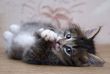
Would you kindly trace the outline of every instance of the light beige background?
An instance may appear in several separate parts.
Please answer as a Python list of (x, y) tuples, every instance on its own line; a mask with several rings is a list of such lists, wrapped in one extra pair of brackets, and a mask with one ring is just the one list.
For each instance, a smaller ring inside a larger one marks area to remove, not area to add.
[[(0, 0), (0, 39), (1, 45), (3, 40), (2, 36), (3, 32), (9, 27), (9, 25), (16, 23), (17, 24), (21, 24), (19, 23), (32, 20), (36, 20), (39, 16), (39, 12), (42, 6), (44, 5), (48, 5), (54, 8), (57, 7), (63, 7), (70, 10), (71, 11), (75, 11), (73, 12), (72, 12), (70, 16), (72, 16), (74, 18), (74, 22), (79, 24), (83, 29), (94, 28), (100, 25), (104, 26), (103, 27), (100, 33), (96, 38), (96, 40), (95, 38), (97, 44), (110, 44), (110, 24), (109, 26), (110, 22), (110, 0)], [(82, 5), (80, 5), (74, 8), (70, 8), (74, 5), (80, 3), (78, 4), (82, 3)]]

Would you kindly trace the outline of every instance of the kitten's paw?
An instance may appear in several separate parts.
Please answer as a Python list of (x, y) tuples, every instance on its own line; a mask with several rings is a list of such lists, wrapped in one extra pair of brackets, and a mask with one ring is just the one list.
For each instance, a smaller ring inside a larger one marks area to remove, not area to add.
[(13, 33), (12, 33), (9, 31), (5, 31), (3, 35), (4, 39), (7, 41), (11, 41), (13, 37)]
[(15, 34), (19, 32), (20, 28), (20, 26), (16, 24), (12, 24), (9, 28), (9, 29), (12, 33), (16, 33)]
[(58, 36), (57, 33), (54, 32), (48, 29), (44, 30), (41, 32), (41, 37), (45, 39), (47, 41), (52, 41), (57, 40)]

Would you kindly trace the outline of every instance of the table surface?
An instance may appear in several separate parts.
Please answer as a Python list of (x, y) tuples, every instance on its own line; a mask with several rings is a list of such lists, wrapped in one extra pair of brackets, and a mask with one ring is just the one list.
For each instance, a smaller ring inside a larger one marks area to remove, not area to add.
[(21, 61), (16, 60), (8, 59), (4, 52), (3, 48), (0, 48), (0, 74), (110, 74), (110, 45), (97, 45), (97, 47), (96, 47), (98, 52), (98, 56), (99, 54), (101, 58), (102, 57), (106, 62), (104, 66), (105, 67), (72, 67), (60, 66), (56, 66), (40, 65), (36, 65), (28, 64), (24, 63)]

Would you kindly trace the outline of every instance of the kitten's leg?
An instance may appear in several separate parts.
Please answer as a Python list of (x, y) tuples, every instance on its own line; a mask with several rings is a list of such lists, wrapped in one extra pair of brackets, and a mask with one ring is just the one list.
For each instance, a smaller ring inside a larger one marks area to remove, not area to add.
[(8, 31), (5, 31), (4, 34), (3, 34), (6, 46), (6, 50), (7, 50), (9, 49), (9, 51), (12, 44), (13, 36), (14, 36), (12, 32)]
[(17, 33), (19, 30), (20, 28), (21, 27), (15, 24), (14, 24), (9, 27), (9, 31), (5, 31), (3, 35), (5, 42), (7, 48), (5, 49), (10, 49), (10, 47), (12, 43), (12, 41), (14, 37), (15, 33)]
[(17, 34), (20, 30), (20, 25), (14, 24), (12, 24), (9, 28), (10, 32), (15, 33), (13, 34)]
[(59, 36), (58, 35), (58, 34), (51, 30), (47, 29), (45, 31), (42, 27), (42, 29), (39, 29), (41, 37), (45, 39), (47, 41), (57, 41), (62, 38)]
[[(5, 51), (7, 55), (9, 58), (17, 58), (18, 60), (19, 57), (18, 54), (15, 53), (20, 53), (18, 51), (20, 51), (20, 50), (18, 50), (18, 48), (14, 48), (15, 46), (14, 46), (15, 44), (13, 45), (14, 34), (11, 32), (10, 31), (5, 31), (3, 35), (4, 36), (5, 45), (6, 47), (5, 47)], [(21, 52), (20, 52), (21, 53)]]
[(13, 39), (13, 33), (12, 33), (9, 31), (5, 31), (3, 35), (4, 39), (9, 42)]
[(35, 37), (32, 35), (24, 33), (19, 34), (15, 36), (12, 32), (8, 31), (7, 30), (4, 34), (4, 37), (6, 45), (6, 52), (8, 56), (8, 57), (16, 59), (20, 59), (22, 56), (23, 51), (28, 48), (32, 46), (35, 42)]

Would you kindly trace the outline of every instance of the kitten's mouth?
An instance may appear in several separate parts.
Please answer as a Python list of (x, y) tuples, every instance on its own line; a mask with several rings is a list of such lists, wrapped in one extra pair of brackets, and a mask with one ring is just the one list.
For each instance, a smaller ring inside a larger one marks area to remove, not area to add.
[(54, 47), (54, 48), (58, 49), (62, 47), (62, 46), (66, 44), (66, 39), (64, 38), (65, 39), (60, 39), (60, 40), (53, 43)]
[(61, 44), (58, 42), (54, 42), (53, 45), (54, 48), (56, 49), (60, 48)]
[(57, 48), (65, 44), (66, 40), (64, 37), (63, 39), (61, 39), (55, 42), (55, 45)]

